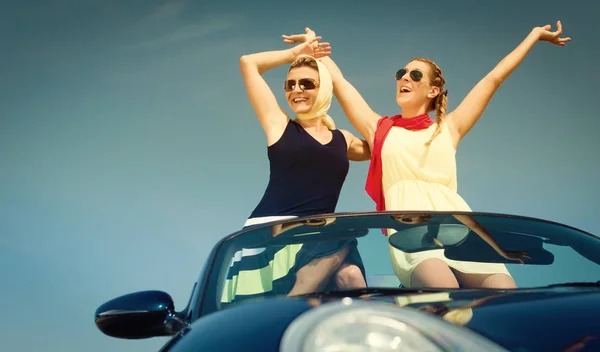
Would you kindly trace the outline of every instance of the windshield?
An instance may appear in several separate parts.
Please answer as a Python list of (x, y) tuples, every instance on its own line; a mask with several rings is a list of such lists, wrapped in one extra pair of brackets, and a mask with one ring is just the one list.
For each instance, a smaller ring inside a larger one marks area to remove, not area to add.
[[(502, 288), (511, 282), (518, 288), (527, 288), (572, 282), (595, 282), (600, 280), (600, 238), (564, 225), (536, 219), (496, 214), (436, 212), (430, 213), (404, 212), (375, 213), (343, 214), (295, 219), (254, 226), (234, 234), (220, 244), (214, 263), (210, 269), (208, 288), (204, 294), (202, 311), (206, 312), (220, 309), (243, 302), (260, 300), (275, 296), (300, 295), (319, 291), (331, 292), (363, 287), (376, 288), (424, 287), (419, 283), (429, 283), (428, 288), (449, 278), (456, 281), (460, 288), (475, 288), (479, 287)], [(433, 265), (429, 268), (424, 266), (425, 261)], [(350, 275), (342, 275), (345, 267)], [(443, 278), (448, 272), (455, 275)]]

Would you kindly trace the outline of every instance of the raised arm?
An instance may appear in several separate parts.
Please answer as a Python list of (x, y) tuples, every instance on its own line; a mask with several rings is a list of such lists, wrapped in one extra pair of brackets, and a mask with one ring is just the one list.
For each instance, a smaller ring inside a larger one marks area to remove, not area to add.
[[(377, 122), (382, 116), (373, 111), (353, 85), (345, 79), (340, 69), (330, 57), (326, 56), (319, 59), (329, 70), (332, 78), (334, 89), (334, 94), (339, 102), (346, 116), (354, 127), (366, 140), (371, 148), (372, 146)], [(314, 31), (306, 27), (306, 34), (287, 35), (283, 35), (284, 42), (291, 44), (308, 41), (316, 36)]]
[(326, 66), (331, 73), (335, 95), (346, 116), (354, 127), (365, 139), (372, 148), (377, 123), (381, 116), (372, 109), (353, 85), (349, 81), (345, 79), (341, 71), (335, 63), (330, 57), (325, 57), (320, 59)]
[(516, 69), (532, 48), (539, 41), (547, 41), (557, 45), (564, 46), (566, 42), (570, 41), (570, 38), (560, 38), (562, 31), (561, 21), (557, 21), (557, 31), (550, 32), (551, 26), (549, 25), (534, 28), (521, 44), (496, 65), (493, 70), (486, 75), (469, 93), (456, 109), (447, 115), (446, 119), (453, 128), (456, 138), (456, 145), (466, 135), (477, 122), (493, 96), (497, 90), (508, 76)]
[(289, 119), (287, 115), (279, 105), (272, 91), (262, 76), (263, 73), (277, 66), (285, 64), (291, 64), (296, 57), (301, 54), (307, 54), (311, 55), (314, 53), (311, 44), (321, 38), (319, 37), (309, 42), (303, 43), (287, 50), (270, 51), (244, 55), (240, 59), (240, 68), (250, 102), (267, 137), (267, 142), (269, 146), (279, 139)]

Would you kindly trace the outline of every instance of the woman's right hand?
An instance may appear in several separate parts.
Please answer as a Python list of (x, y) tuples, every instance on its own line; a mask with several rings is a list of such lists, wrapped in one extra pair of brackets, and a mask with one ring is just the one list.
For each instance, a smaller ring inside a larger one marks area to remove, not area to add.
[(290, 44), (303, 43), (305, 42), (314, 40), (316, 37), (316, 33), (312, 30), (306, 26), (305, 30), (305, 34), (283, 35), (282, 34), (282, 39), (283, 37), (285, 43)]
[(303, 54), (311, 56), (316, 59), (332, 55), (331, 54), (331, 48), (330, 44), (326, 42), (322, 43), (317, 42), (323, 37), (314, 37), (312, 40), (305, 41), (300, 44), (296, 45), (292, 50), (294, 57), (298, 57), (298, 56)]

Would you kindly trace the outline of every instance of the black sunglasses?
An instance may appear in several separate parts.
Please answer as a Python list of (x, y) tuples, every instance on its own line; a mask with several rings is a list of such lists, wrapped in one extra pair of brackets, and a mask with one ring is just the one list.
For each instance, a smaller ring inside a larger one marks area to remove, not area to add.
[(302, 91), (316, 89), (314, 88), (318, 87), (318, 83), (314, 80), (309, 78), (304, 78), (297, 80), (286, 80), (284, 83), (284, 88), (286, 92), (292, 91), (295, 89), (296, 85), (297, 83)]
[[(418, 82), (423, 78), (423, 72), (415, 69), (415, 70), (410, 71), (410, 76), (413, 81)], [(398, 70), (395, 75), (397, 81), (398, 80), (399, 80), (406, 75), (407, 71), (405, 68)]]

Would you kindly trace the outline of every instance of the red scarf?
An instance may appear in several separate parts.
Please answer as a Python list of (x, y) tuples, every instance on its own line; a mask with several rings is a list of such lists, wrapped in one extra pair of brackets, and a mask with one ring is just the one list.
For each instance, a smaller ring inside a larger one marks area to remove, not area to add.
[(389, 118), (387, 116), (383, 117), (378, 121), (375, 133), (373, 147), (370, 165), (368, 172), (365, 189), (368, 194), (375, 202), (377, 211), (385, 211), (385, 203), (382, 184), (382, 165), (381, 154), (384, 142), (389, 132), (393, 126), (401, 127), (410, 130), (421, 130), (429, 127), (434, 123), (427, 113), (413, 118), (403, 119), (400, 114)]

